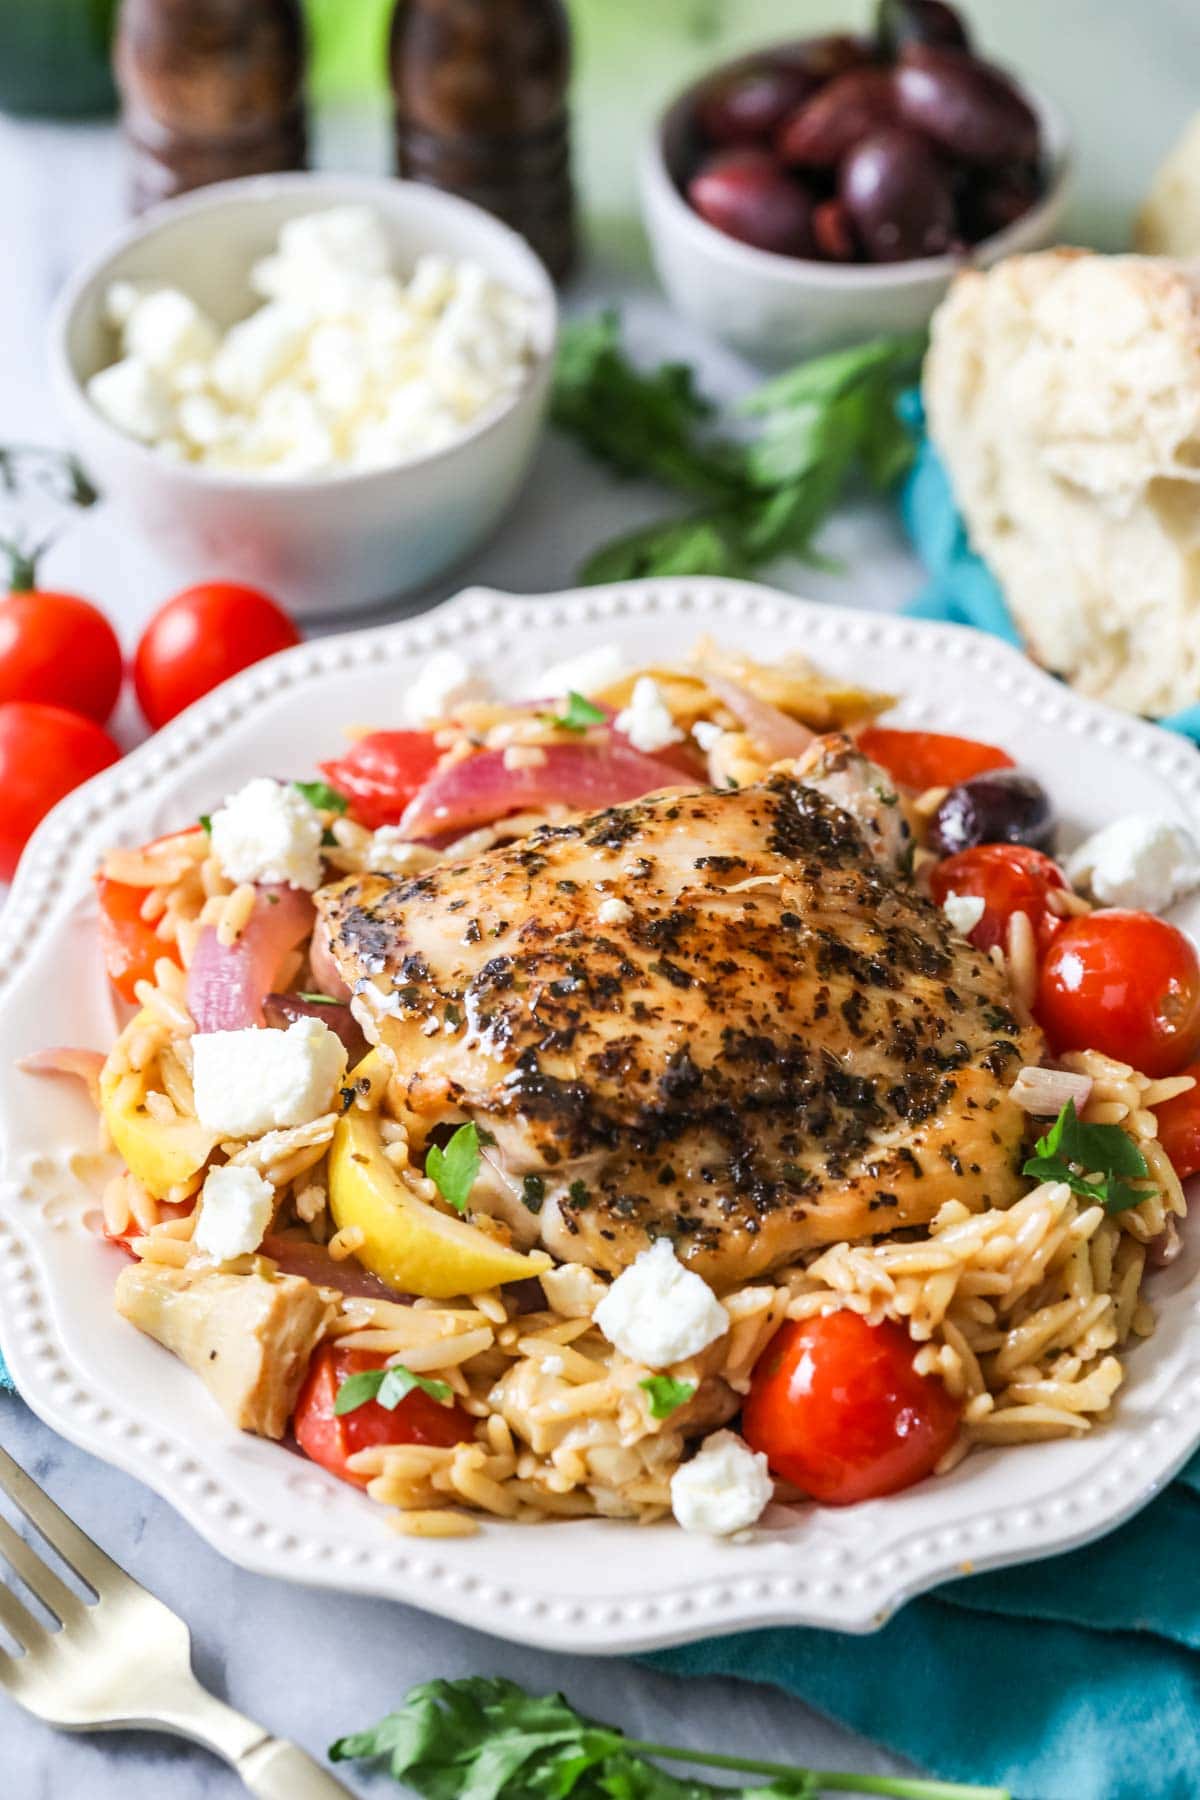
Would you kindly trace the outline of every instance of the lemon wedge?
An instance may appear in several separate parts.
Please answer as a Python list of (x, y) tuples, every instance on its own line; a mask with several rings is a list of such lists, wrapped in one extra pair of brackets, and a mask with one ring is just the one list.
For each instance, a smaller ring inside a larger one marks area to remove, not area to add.
[(506, 1248), (464, 1221), (447, 1215), (413, 1195), (385, 1158), (376, 1117), (354, 1108), (340, 1119), (333, 1135), (328, 1164), (330, 1210), (338, 1228), (359, 1227), (365, 1240), (355, 1253), (364, 1266), (399, 1291), (435, 1298), (451, 1298), (537, 1275), (550, 1266), (550, 1258), (540, 1251), (527, 1255)]

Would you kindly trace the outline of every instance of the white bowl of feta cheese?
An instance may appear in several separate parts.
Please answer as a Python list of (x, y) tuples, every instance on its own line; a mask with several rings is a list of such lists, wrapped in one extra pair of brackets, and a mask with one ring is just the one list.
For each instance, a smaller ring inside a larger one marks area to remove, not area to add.
[(63, 293), (51, 323), (51, 362), (56, 393), (74, 446), (104, 494), (192, 578), (226, 576), (266, 588), (299, 615), (345, 614), (421, 589), (479, 544), (501, 519), (528, 470), (544, 417), (558, 323), (554, 289), (540, 261), (515, 232), (471, 204), (422, 185), (387, 179), (302, 173), (260, 177), (216, 185), (156, 209), (84, 269)]

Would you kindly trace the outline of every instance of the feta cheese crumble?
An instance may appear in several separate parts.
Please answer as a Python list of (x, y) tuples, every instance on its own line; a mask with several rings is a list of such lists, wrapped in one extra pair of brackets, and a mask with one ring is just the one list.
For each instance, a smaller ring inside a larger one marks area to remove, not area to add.
[(339, 468), (380, 468), (451, 445), (524, 383), (534, 353), (532, 304), (474, 262), (430, 254), (419, 259), (407, 282), (395, 271), (382, 219), (368, 207), (347, 205), (297, 217), (283, 224), (276, 249), (250, 269), (250, 285), (264, 303), (223, 332), (189, 295), (172, 286), (115, 282), (106, 297), (106, 316), (118, 339), (119, 358), (87, 383), (91, 403), (116, 427), (174, 459), (266, 478), (320, 475)]
[(692, 735), (701, 750), (707, 754), (724, 734), (722, 727), (710, 721), (700, 720), (695, 723), (692, 728)]
[(195, 1250), (217, 1262), (226, 1262), (258, 1250), (274, 1213), (275, 1195), (272, 1186), (254, 1170), (238, 1166), (224, 1165), (211, 1170), (204, 1182), (201, 1207), (193, 1238)]
[(311, 891), (320, 885), (322, 877), (321, 847), (324, 827), (319, 813), (294, 785), (256, 776), (211, 816), (210, 845), (227, 877), (236, 882), (279, 883)]
[(627, 657), (616, 643), (607, 643), (563, 660), (538, 674), (524, 680), (516, 689), (517, 697), (527, 699), (563, 699), (572, 691), (588, 697), (610, 686), (620, 678), (627, 666)]
[(1065, 864), (1068, 879), (1102, 905), (1161, 913), (1177, 900), (1200, 886), (1200, 848), (1186, 828), (1168, 819), (1147, 814), (1132, 814), (1108, 824), (1079, 847)]
[(652, 1369), (663, 1369), (698, 1353), (729, 1330), (729, 1314), (702, 1278), (679, 1262), (670, 1239), (659, 1238), (616, 1278), (594, 1312), (594, 1321), (609, 1342), (629, 1358)]
[(651, 677), (643, 676), (636, 681), (628, 706), (618, 714), (614, 722), (616, 729), (625, 735), (634, 748), (646, 754), (652, 754), (684, 739), (684, 734), (676, 725), (657, 684)]
[(961, 895), (952, 890), (945, 897), (942, 909), (951, 926), (964, 937), (969, 937), (982, 918), (986, 908), (985, 900), (979, 896)]
[(191, 1040), (196, 1114), (202, 1126), (224, 1138), (245, 1139), (257, 1138), (269, 1130), (304, 1125), (332, 1109), (337, 1089), (345, 1076), (347, 1053), (340, 1039), (319, 1019), (300, 1019), (284, 1030), (258, 1028), (195, 1034)]
[(677, 1522), (686, 1530), (714, 1536), (726, 1536), (753, 1526), (773, 1498), (773, 1484), (765, 1454), (754, 1452), (735, 1432), (724, 1430), (708, 1436), (695, 1456), (676, 1470), (670, 1483), (672, 1509)]
[(627, 923), (633, 918), (633, 910), (626, 902), (615, 895), (602, 900), (597, 912), (597, 921), (603, 925), (618, 925)]
[(457, 651), (446, 650), (433, 653), (420, 669), (403, 696), (402, 707), (405, 723), (419, 727), (449, 715), (457, 705), (488, 697), (488, 684)]

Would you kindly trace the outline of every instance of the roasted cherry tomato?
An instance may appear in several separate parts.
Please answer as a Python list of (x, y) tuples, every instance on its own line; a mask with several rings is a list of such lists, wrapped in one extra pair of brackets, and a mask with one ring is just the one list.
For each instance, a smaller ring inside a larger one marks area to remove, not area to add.
[(142, 979), (153, 981), (155, 962), (164, 957), (179, 961), (175, 948), (158, 937), (153, 927), (140, 916), (148, 890), (124, 884), (99, 876), (96, 881), (99, 910), (99, 932), (106, 970), (120, 997), (132, 1004), (135, 1000), (135, 984)]
[(1149, 913), (1109, 909), (1067, 921), (1050, 946), (1042, 965), (1035, 1011), (1055, 1053), (1094, 1048), (1155, 1078), (1174, 1074), (1194, 1058), (1200, 1046), (1200, 959), (1190, 939), (1175, 926)]
[(1198, 1083), (1195, 1087), (1154, 1108), (1158, 1124), (1158, 1138), (1180, 1179), (1184, 1180), (1200, 1172), (1200, 1063), (1194, 1063), (1178, 1072), (1192, 1077)]
[(857, 743), (862, 752), (884, 768), (899, 785), (920, 792), (932, 787), (952, 787), (976, 775), (998, 769), (1015, 767), (1014, 760), (1002, 749), (976, 740), (945, 734), (870, 726), (858, 734)]
[(123, 661), (117, 634), (102, 613), (88, 601), (68, 594), (31, 590), (14, 591), (0, 601), (0, 702), (27, 701), (61, 707), (103, 723), (114, 709), (122, 681)]
[(430, 732), (408, 730), (373, 732), (360, 739), (342, 756), (319, 765), (330, 784), (350, 800), (352, 817), (370, 829), (399, 822), (408, 804), (437, 765), (441, 754)]
[(139, 642), (134, 661), (134, 678), (139, 705), (149, 725), (157, 730), (184, 709), (241, 670), (301, 641), (293, 621), (273, 600), (256, 589), (229, 582), (214, 582), (187, 589), (168, 601), (153, 615)]
[(62, 797), (120, 757), (119, 747), (98, 724), (79, 714), (57, 707), (29, 702), (16, 702), (0, 705), (0, 880), (11, 879), (22, 849), (38, 823)]
[(843, 1505), (891, 1494), (928, 1476), (955, 1440), (962, 1410), (939, 1379), (917, 1374), (912, 1366), (916, 1347), (905, 1329), (889, 1321), (871, 1325), (855, 1312), (845, 1310), (781, 1326), (757, 1364), (741, 1419), (744, 1437), (755, 1450), (765, 1453), (772, 1470), (822, 1504)]
[(292, 1426), (298, 1445), (309, 1457), (340, 1478), (363, 1487), (369, 1478), (348, 1470), (347, 1459), (360, 1450), (380, 1444), (422, 1444), (448, 1447), (474, 1439), (474, 1420), (456, 1403), (446, 1407), (417, 1387), (392, 1411), (372, 1400), (340, 1417), (333, 1411), (338, 1391), (346, 1377), (385, 1366), (386, 1357), (368, 1352), (342, 1349), (335, 1344), (324, 1344), (315, 1352), (298, 1398)]
[(1018, 911), (1026, 912), (1039, 943), (1047, 943), (1063, 924), (1047, 907), (1048, 892), (1067, 888), (1067, 881), (1053, 860), (1028, 846), (1006, 843), (979, 845), (942, 860), (931, 869), (930, 884), (933, 897), (940, 906), (951, 892), (984, 900), (984, 914), (970, 934), (970, 941), (983, 951), (1006, 942), (1009, 919)]

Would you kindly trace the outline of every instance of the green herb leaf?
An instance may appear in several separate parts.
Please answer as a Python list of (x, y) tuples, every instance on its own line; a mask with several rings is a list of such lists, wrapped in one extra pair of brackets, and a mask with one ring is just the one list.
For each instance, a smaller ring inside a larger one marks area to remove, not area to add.
[(522, 1179), (522, 1202), (529, 1211), (536, 1214), (541, 1211), (545, 1197), (545, 1180), (535, 1173), (528, 1173)]
[(436, 1145), (430, 1147), (426, 1155), (425, 1173), (433, 1181), (444, 1198), (459, 1212), (467, 1211), (468, 1198), (481, 1164), (479, 1137), (475, 1123), (467, 1123), (457, 1129), (444, 1149)]
[(1147, 1161), (1135, 1141), (1118, 1125), (1087, 1125), (1078, 1120), (1073, 1100), (1068, 1100), (1052, 1127), (1035, 1145), (1035, 1155), (1025, 1163), (1023, 1173), (1039, 1181), (1066, 1181), (1074, 1193), (1102, 1204), (1109, 1213), (1118, 1213), (1153, 1197), (1157, 1190), (1133, 1187), (1121, 1177), (1146, 1180), (1149, 1175)]
[(583, 733), (591, 726), (604, 723), (607, 716), (602, 708), (594, 704), (577, 691), (572, 690), (568, 693), (565, 710), (561, 715), (541, 714), (542, 720), (555, 727), (576, 733)]
[[(328, 1752), (333, 1762), (386, 1758), (392, 1776), (424, 1800), (800, 1800), (833, 1790), (890, 1797), (896, 1800), (1011, 1800), (1008, 1790), (909, 1777), (863, 1776), (799, 1768), (692, 1749), (640, 1742), (575, 1711), (561, 1694), (535, 1696), (503, 1678), (469, 1677), (430, 1682), (411, 1689), (402, 1706), (371, 1729), (339, 1739)], [(766, 1778), (768, 1786), (735, 1787), (673, 1776), (649, 1758), (706, 1766)]]
[(337, 1005), (342, 1004), (335, 998), (320, 992), (299, 992), (297, 997), (305, 1003), (319, 1005)]
[(211, 837), (212, 817), (210, 814), (201, 814), (199, 817), (199, 823), (205, 832)]
[(860, 473), (877, 488), (891, 487), (912, 461), (913, 445), (894, 408), (898, 392), (916, 373), (924, 340), (918, 337), (883, 338), (804, 363), (753, 391), (738, 407), (738, 431), (723, 436), (713, 429), (713, 407), (699, 395), (689, 371), (671, 363), (647, 374), (634, 369), (621, 347), (617, 318), (612, 313), (568, 327), (560, 354), (554, 411), (555, 421), (599, 457), (626, 473), (648, 476), (703, 504), (702, 511), (651, 523), (604, 545), (586, 560), (581, 578), (592, 583), (674, 574), (744, 576), (783, 554), (819, 563), (813, 540), (847, 486)]
[(322, 780), (301, 781), (297, 780), (291, 784), (318, 811), (332, 812), (341, 815), (347, 812), (349, 804), (348, 798)]
[(697, 1390), (695, 1382), (681, 1381), (666, 1375), (654, 1375), (640, 1381), (639, 1386), (647, 1395), (648, 1410), (654, 1419), (662, 1421), (693, 1398)]
[(418, 1387), (438, 1403), (448, 1406), (453, 1405), (453, 1392), (448, 1383), (419, 1376), (402, 1364), (387, 1368), (362, 1371), (347, 1377), (339, 1386), (334, 1406), (335, 1415), (343, 1416), (374, 1400), (388, 1410), (394, 1410), (409, 1393)]

